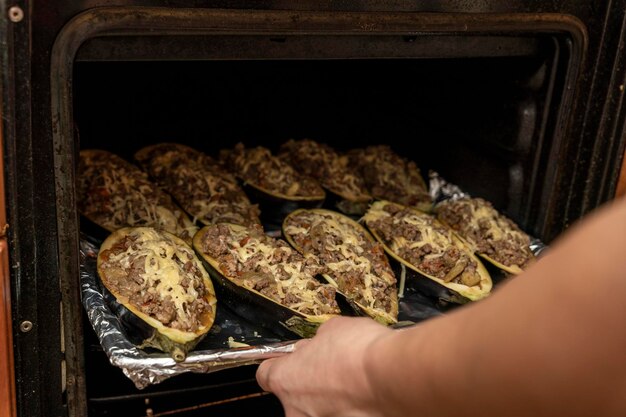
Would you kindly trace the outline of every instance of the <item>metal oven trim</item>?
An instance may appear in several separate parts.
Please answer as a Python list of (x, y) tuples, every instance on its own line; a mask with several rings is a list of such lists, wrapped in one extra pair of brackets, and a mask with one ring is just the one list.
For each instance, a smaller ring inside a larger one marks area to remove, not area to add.
[[(52, 128), (57, 216), (58, 246), (60, 263), (59, 278), (60, 282), (67, 369), (67, 400), (70, 415), (86, 415), (86, 399), (82, 350), (82, 332), (80, 295), (76, 280), (78, 276), (78, 225), (74, 191), (75, 144), (72, 109), (72, 69), (78, 50), (87, 41), (96, 37), (127, 35), (208, 35), (231, 34), (260, 35), (394, 35), (417, 36), (421, 34), (492, 34), (496, 35), (545, 33), (566, 35), (571, 41), (571, 50), (562, 109), (571, 108), (576, 84), (586, 52), (588, 37), (584, 24), (575, 17), (561, 14), (491, 14), (320, 12), (145, 8), (141, 7), (121, 7), (117, 8), (95, 8), (79, 14), (66, 24), (57, 37), (52, 51), (50, 75)], [(557, 127), (556, 132), (566, 132), (567, 119), (565, 110), (558, 118), (563, 125)]]

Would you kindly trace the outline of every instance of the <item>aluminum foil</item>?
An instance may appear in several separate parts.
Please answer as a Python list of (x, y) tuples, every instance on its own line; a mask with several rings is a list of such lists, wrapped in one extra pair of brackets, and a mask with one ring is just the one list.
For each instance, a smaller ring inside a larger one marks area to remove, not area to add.
[[(130, 330), (124, 316), (130, 312), (125, 312), (101, 283), (98, 277), (96, 264), (98, 251), (101, 242), (86, 235), (81, 235), (80, 246), (80, 276), (82, 301), (90, 322), (106, 354), (113, 365), (119, 367), (139, 390), (186, 372), (207, 373), (245, 365), (258, 364), (263, 360), (291, 353), (297, 340), (286, 340), (255, 323), (249, 322), (235, 314), (218, 301), (215, 323), (207, 335), (186, 358), (183, 362), (176, 362), (167, 354), (151, 349), (138, 349), (137, 336)], [(444, 313), (455, 305), (443, 305), (422, 293), (421, 289), (410, 280), (401, 280), (402, 271), (396, 271), (400, 285), (398, 327), (403, 327)], [(430, 172), (430, 195), (435, 203), (450, 199), (456, 199), (470, 196), (456, 185), (449, 183), (435, 172)], [(538, 256), (546, 247), (539, 239), (532, 239), (531, 250)], [(494, 277), (494, 283), (506, 277), (504, 273), (501, 277)], [(251, 345), (246, 347), (233, 347), (239, 344)]]
[[(104, 350), (112, 364), (122, 369), (125, 375), (133, 381), (137, 388), (141, 389), (176, 375), (188, 372), (207, 373), (234, 367), (259, 363), (265, 359), (276, 357), (292, 352), (296, 341), (281, 341), (267, 331), (251, 323), (247, 323), (224, 308), (219, 308), (215, 323), (207, 337), (198, 345), (197, 350), (190, 352), (183, 362), (176, 362), (167, 354), (141, 350), (132, 343), (126, 330), (118, 317), (113, 312), (106, 300), (107, 296), (98, 278), (96, 265), (98, 246), (84, 237), (80, 240), (81, 287), (82, 301), (89, 319)], [(250, 344), (250, 347), (229, 347), (233, 342)]]
[(436, 172), (431, 170), (429, 173), (429, 193), (432, 200), (435, 205), (445, 200), (457, 200), (461, 198), (466, 198), (471, 196), (456, 185), (448, 182)]
[[(186, 358), (183, 362), (176, 362), (167, 354), (151, 349), (140, 349), (141, 338), (130, 326), (129, 311), (122, 307), (102, 284), (97, 274), (97, 256), (100, 242), (82, 234), (80, 242), (80, 271), (82, 302), (92, 325), (103, 349), (112, 364), (122, 369), (123, 373), (134, 382), (137, 388), (141, 389), (176, 375), (188, 372), (207, 373), (234, 367), (259, 363), (263, 360), (291, 353), (297, 340), (286, 340), (255, 323), (247, 321), (234, 313), (218, 301), (217, 312), (215, 322), (207, 335)], [(420, 293), (418, 289), (408, 282), (399, 303), (399, 328), (442, 314), (443, 307)], [(232, 347), (242, 343), (252, 345), (248, 347)]]
[[(432, 200), (435, 205), (446, 200), (457, 200), (463, 198), (468, 198), (472, 196), (456, 185), (448, 182), (436, 172), (431, 170), (429, 173), (429, 193)], [(547, 245), (537, 238), (530, 236), (531, 240), (529, 247), (532, 253), (538, 258), (547, 249)]]

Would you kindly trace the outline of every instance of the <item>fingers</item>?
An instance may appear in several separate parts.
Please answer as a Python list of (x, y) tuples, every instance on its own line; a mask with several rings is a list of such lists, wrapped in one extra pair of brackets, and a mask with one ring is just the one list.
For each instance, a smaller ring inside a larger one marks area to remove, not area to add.
[(324, 335), (331, 331), (339, 331), (336, 329), (346, 329), (351, 328), (358, 325), (364, 325), (369, 326), (373, 328), (381, 327), (381, 324), (369, 318), (365, 317), (334, 317), (321, 325), (316, 332), (316, 336)]
[(262, 362), (259, 366), (256, 373), (256, 378), (259, 385), (264, 391), (272, 392), (270, 385), (270, 374), (272, 365), (278, 358), (269, 359)]
[(295, 352), (302, 349), (303, 348), (311, 342), (311, 339), (302, 339), (295, 343), (293, 352)]
[[(276, 358), (268, 359), (262, 362), (257, 370), (256, 375), (257, 381), (261, 388), (266, 391), (273, 392), (270, 383), (271, 376), (272, 372), (271, 370), (278, 360), (283, 360), (287, 357), (282, 357), (280, 358)], [(307, 345), (311, 342), (311, 339), (302, 339), (295, 343), (294, 346), (292, 355), (297, 351), (301, 350)]]

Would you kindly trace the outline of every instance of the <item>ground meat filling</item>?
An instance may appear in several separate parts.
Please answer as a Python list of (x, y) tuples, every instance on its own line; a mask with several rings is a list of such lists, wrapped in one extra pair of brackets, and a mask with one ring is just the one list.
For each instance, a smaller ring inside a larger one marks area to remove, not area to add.
[(349, 164), (364, 180), (372, 196), (378, 199), (392, 201), (407, 206), (427, 206), (432, 203), (424, 181), (416, 164), (401, 157), (388, 146), (384, 145), (378, 146), (372, 146), (362, 149), (354, 149), (348, 153)]
[(146, 152), (138, 151), (137, 158), (152, 178), (176, 199), (186, 211), (204, 224), (211, 224), (223, 222), (245, 225), (260, 224), (258, 206), (251, 204), (249, 200), (232, 175), (228, 173), (207, 155), (184, 146), (172, 144), (163, 144), (150, 147)]
[(313, 178), (300, 174), (287, 163), (272, 155), (268, 149), (263, 147), (249, 148), (247, 149), (240, 143), (232, 150), (222, 152), (222, 162), (237, 174), (242, 180), (269, 192), (288, 197), (310, 197), (323, 199), (325, 194), (322, 188)]
[(489, 202), (479, 198), (463, 199), (455, 201), (447, 201), (441, 204), (437, 208), (438, 217), (472, 245), (478, 253), (485, 255), (506, 266), (517, 266), (523, 269), (532, 261), (533, 256), (529, 249), (530, 239), (513, 221), (497, 212)]
[(189, 218), (172, 201), (170, 197), (153, 184), (141, 170), (114, 154), (98, 150), (85, 150), (80, 152), (77, 180), (77, 203), (79, 212), (102, 227), (110, 231), (114, 231), (124, 227), (150, 226), (159, 228), (174, 234), (189, 243), (197, 230)]
[(187, 332), (195, 332), (204, 326), (202, 319), (205, 314), (212, 312), (212, 307), (206, 299), (207, 291), (203, 280), (206, 274), (192, 250), (185, 245), (178, 244), (165, 234), (146, 228), (140, 228), (125, 236), (109, 248), (102, 251), (100, 255), (101, 261), (100, 265), (101, 277), (108, 289), (119, 298), (123, 297), (143, 313), (157, 320), (167, 327)]
[(477, 271), (477, 262), (457, 247), (453, 240), (451, 231), (440, 224), (431, 216), (419, 213), (415, 210), (390, 203), (375, 203), (365, 217), (366, 223), (384, 241), (385, 245), (400, 257), (427, 275), (437, 278), (445, 282), (451, 282), (469, 286), (480, 285), (481, 278)]
[(257, 291), (280, 304), (307, 315), (340, 314), (335, 298), (335, 290), (332, 286), (320, 283), (313, 277), (323, 272), (324, 268), (312, 257), (303, 257), (282, 240), (272, 238), (264, 234), (260, 226), (254, 226), (250, 228), (238, 228), (225, 224), (208, 226), (202, 238), (202, 249), (205, 254), (218, 261), (220, 271), (229, 279), (242, 286)]
[(285, 225), (285, 232), (305, 254), (314, 256), (328, 269), (328, 273), (337, 284), (340, 291), (361, 305), (397, 316), (397, 297), (396, 280), (381, 245), (368, 237), (363, 230), (342, 215), (319, 211), (301, 211), (288, 216)]
[(318, 180), (322, 186), (342, 197), (352, 201), (367, 201), (371, 198), (362, 178), (349, 170), (347, 166), (348, 159), (337, 152), (328, 145), (306, 139), (304, 140), (290, 140), (281, 146), (279, 157), (301, 172)]

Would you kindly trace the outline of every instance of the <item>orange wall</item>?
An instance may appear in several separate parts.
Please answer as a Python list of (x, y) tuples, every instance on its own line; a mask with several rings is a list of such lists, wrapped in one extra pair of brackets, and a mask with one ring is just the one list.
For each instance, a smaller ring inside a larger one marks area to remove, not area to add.
[(11, 308), (10, 295), (10, 281), (8, 257), (8, 250), (6, 236), (6, 217), (4, 184), (3, 151), (2, 129), (0, 116), (0, 417), (12, 417), (16, 415), (15, 385), (12, 334)]

